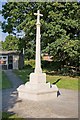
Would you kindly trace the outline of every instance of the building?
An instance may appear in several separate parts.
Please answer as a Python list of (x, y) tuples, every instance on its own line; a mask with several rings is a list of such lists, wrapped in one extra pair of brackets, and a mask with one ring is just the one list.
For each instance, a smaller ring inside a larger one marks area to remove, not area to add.
[(43, 60), (48, 61), (53, 61), (52, 57), (54, 56), (49, 56), (48, 53), (45, 53), (42, 58)]
[(23, 56), (20, 52), (16, 51), (0, 51), (0, 68), (5, 69), (16, 69), (23, 68)]

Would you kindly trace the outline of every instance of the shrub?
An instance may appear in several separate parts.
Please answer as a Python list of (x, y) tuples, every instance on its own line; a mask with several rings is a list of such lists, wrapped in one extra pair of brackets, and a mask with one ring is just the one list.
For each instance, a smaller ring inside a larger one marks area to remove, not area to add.
[(26, 60), (25, 62), (25, 66), (30, 66), (28, 67), (32, 66), (30, 67), (35, 68), (35, 60)]

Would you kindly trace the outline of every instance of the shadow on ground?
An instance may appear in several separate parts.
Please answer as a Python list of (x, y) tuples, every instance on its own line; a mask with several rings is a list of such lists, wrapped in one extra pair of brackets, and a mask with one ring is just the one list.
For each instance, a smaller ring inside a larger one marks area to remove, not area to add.
[[(12, 71), (13, 70), (6, 70), (4, 71), (8, 78), (12, 83), (13, 87), (9, 89), (3, 89), (2, 92), (2, 110), (3, 112), (7, 112), (11, 114), (11, 115), (15, 113), (13, 112), (12, 109), (16, 103), (17, 101), (18, 93), (17, 92), (17, 88), (22, 84), (22, 80), (21, 82), (20, 78), (17, 77)], [(3, 115), (4, 115), (4, 114), (3, 113)]]

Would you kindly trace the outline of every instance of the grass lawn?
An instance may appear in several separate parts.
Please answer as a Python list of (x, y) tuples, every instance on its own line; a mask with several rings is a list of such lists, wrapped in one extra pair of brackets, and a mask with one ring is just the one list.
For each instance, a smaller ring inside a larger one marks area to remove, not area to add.
[[(53, 83), (60, 78), (62, 79), (57, 83), (57, 85), (60, 89), (61, 88), (67, 89), (78, 90), (78, 86), (80, 85), (80, 82), (77, 81), (80, 79), (80, 77), (73, 77), (67, 76), (63, 76), (59, 75), (61, 76), (57, 75), (59, 76), (55, 75), (47, 75), (46, 78), (47, 78), (47, 82)], [(15, 70), (14, 72), (22, 79), (24, 83), (28, 81), (29, 81), (29, 76), (30, 74), (33, 70), (29, 68), (30, 69), (22, 70)], [(79, 87), (79, 89), (80, 89), (80, 88)]]
[(11, 88), (12, 86), (12, 85), (8, 78), (4, 72), (5, 71), (0, 71), (0, 89), (2, 89)]
[(13, 70), (14, 74), (15, 72), (16, 74), (17, 75), (22, 79), (24, 83), (28, 81), (29, 81), (29, 76), (32, 71), (33, 73), (33, 69), (29, 68), (25, 70), (24, 69), (22, 70)]
[(18, 116), (14, 114), (10, 114), (6, 112), (2, 112), (2, 120), (6, 119), (5, 120), (11, 119), (9, 120), (23, 120), (23, 118), (19, 118)]
[[(54, 82), (59, 79), (61, 80), (57, 83), (58, 88), (63, 88), (67, 89), (78, 90), (78, 78), (76, 76), (75, 78), (68, 76), (59, 76), (53, 75), (55, 76), (47, 75), (47, 81), (51, 83), (55, 83)], [(62, 79), (60, 79), (60, 78), (61, 78)]]

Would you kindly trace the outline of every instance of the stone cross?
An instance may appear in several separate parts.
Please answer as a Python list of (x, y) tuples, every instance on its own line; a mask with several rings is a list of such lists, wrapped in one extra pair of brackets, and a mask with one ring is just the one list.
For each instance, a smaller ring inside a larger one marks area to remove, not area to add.
[(42, 73), (41, 64), (41, 55), (40, 50), (41, 52), (40, 43), (40, 36), (41, 38), (40, 31), (40, 16), (44, 16), (41, 14), (40, 13), (39, 9), (36, 14), (35, 12), (34, 15), (37, 15), (37, 19), (36, 28), (36, 55), (35, 68), (35, 73)]
[(41, 15), (38, 9), (37, 13), (34, 13), (34, 15), (37, 15), (36, 31), (36, 55), (35, 64), (36, 62), (35, 67), (35, 72), (30, 74), (30, 80), (28, 83), (27, 81), (25, 85), (21, 85), (17, 88), (18, 92), (18, 95), (20, 99), (24, 100), (28, 100), (39, 101), (49, 100), (53, 99), (52, 100), (56, 97), (57, 97), (57, 92), (59, 91), (56, 85), (50, 85), (50, 83), (46, 83), (46, 74), (44, 73), (42, 73), (41, 64), (40, 45), (40, 16), (42, 16), (42, 13)]
[(44, 16), (41, 14), (40, 13), (39, 9), (36, 14), (35, 12), (34, 15), (37, 15), (37, 24), (40, 24), (40, 16)]

